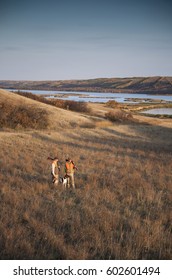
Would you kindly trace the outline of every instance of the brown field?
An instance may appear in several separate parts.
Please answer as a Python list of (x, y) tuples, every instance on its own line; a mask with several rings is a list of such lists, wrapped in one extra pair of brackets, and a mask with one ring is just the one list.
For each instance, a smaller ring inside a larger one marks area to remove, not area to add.
[[(100, 104), (88, 104), (92, 110), (90, 114), (73, 112), (37, 102), (21, 96), (0, 90), (0, 111), (4, 103), (10, 105), (4, 108), (19, 107), (18, 113), (20, 121), (23, 108), (27, 108), (28, 112), (33, 111), (33, 117), (43, 111), (47, 126), (42, 129), (39, 116), (36, 128), (32, 128), (32, 119), (28, 116), (28, 128), (18, 125), (12, 120), (14, 127), (9, 127), (9, 122), (4, 125), (1, 121), (0, 139), (0, 259), (7, 259), (146, 259), (172, 259), (172, 130), (172, 121), (168, 119), (159, 119), (136, 115), (131, 120), (112, 123), (104, 118), (105, 114), (112, 109)], [(79, 168), (75, 175), (76, 190), (64, 190), (61, 184), (55, 188), (51, 183), (50, 164), (46, 157), (58, 155), (61, 167), (61, 175), (64, 175), (63, 168), (66, 156), (70, 155)], [(9, 111), (5, 109), (6, 115), (10, 116)]]

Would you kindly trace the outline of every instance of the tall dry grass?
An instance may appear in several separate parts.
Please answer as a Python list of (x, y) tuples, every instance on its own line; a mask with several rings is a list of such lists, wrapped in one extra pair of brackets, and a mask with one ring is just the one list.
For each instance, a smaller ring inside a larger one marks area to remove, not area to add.
[[(172, 216), (171, 208), (172, 202), (171, 180), (172, 158), (170, 142), (166, 141), (166, 136), (171, 137), (171, 130), (142, 125), (138, 129), (137, 125), (131, 126), (124, 125), (123, 131), (114, 126), (71, 130), (64, 130), (60, 132), (8, 132), (0, 134), (0, 180), (1, 184), (0, 193), (0, 252), (1, 259), (172, 259), (172, 228), (171, 224)], [(70, 155), (76, 163), (79, 170), (75, 173), (76, 190), (63, 190), (61, 184), (56, 188), (51, 185), (50, 166), (46, 159), (49, 156), (58, 155), (62, 167), (60, 175), (64, 175), (63, 168), (66, 156)], [(130, 130), (131, 133), (126, 134), (124, 130)]]

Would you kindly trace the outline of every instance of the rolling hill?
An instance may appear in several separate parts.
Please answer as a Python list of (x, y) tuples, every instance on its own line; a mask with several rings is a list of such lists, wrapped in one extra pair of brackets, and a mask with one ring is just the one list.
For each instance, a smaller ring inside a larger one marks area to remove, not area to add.
[[(9, 122), (13, 123), (17, 117), (27, 118), (26, 112), (32, 113), (30, 117), (34, 121), (38, 113), (42, 112), (48, 122), (46, 129), (18, 129), (0, 128), (0, 180), (1, 184), (0, 193), (0, 259), (13, 260), (72, 260), (90, 260), (143, 259), (160, 260), (171, 259), (172, 255), (171, 196), (171, 185), (172, 155), (171, 144), (172, 138), (171, 119), (167, 120), (134, 116), (134, 121), (127, 123), (110, 123), (106, 121), (96, 122), (95, 126), (88, 126), (90, 120), (92, 116), (61, 109), (8, 92), (0, 89), (0, 124), (5, 114), (12, 114), (13, 118)], [(58, 156), (61, 168), (59, 176), (64, 176), (65, 159), (69, 155), (77, 165), (78, 169), (75, 174), (76, 189), (63, 189), (62, 183), (55, 187), (51, 181), (51, 162), (47, 161), (48, 156), (52, 157)], [(102, 110), (103, 116), (107, 107), (94, 104), (93, 111)], [(82, 126), (87, 122), (87, 127)], [(6, 110), (2, 113), (4, 106)]]
[(110, 92), (116, 92), (143, 93), (148, 92), (146, 93), (163, 94), (172, 94), (172, 77), (162, 77), (156, 76), (158, 77), (142, 77), (120, 78), (103, 78), (84, 80), (79, 80), (41, 81), (16, 81), (0, 80), (0, 88), (9, 89), (16, 89), (44, 90), (77, 91), (87, 91)]
[(43, 112), (47, 119), (47, 127), (48, 129), (61, 128), (70, 128), (75, 127), (89, 121), (88, 119), (80, 114), (74, 112), (73, 111), (71, 116), (71, 111), (70, 111), (54, 107), (50, 105), (44, 104), (40, 102), (12, 93), (5, 90), (0, 89), (0, 105), (2, 108), (2, 104), (6, 104), (6, 112), (10, 107), (12, 111), (13, 110), (18, 106), (23, 110), (29, 109), (31, 110), (33, 119), (34, 119), (34, 114), (36, 111), (41, 112)]

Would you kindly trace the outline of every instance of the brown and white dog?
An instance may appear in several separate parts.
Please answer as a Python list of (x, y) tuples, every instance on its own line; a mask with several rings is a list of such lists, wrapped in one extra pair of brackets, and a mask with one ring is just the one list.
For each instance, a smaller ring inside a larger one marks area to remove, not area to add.
[(66, 174), (64, 177), (60, 177), (59, 181), (62, 183), (64, 188), (66, 189), (68, 181), (68, 177)]

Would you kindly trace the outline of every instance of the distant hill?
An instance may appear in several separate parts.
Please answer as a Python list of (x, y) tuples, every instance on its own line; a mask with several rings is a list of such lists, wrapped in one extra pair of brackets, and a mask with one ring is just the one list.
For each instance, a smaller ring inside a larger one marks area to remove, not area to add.
[(119, 92), (138, 93), (142, 93), (165, 94), (172, 94), (172, 77), (133, 77), (129, 78), (103, 78), (84, 80), (70, 80), (48, 81), (20, 81), (0, 80), (0, 88), (6, 89), (33, 90), (48, 90), (71, 91), (86, 91), (109, 92)]

